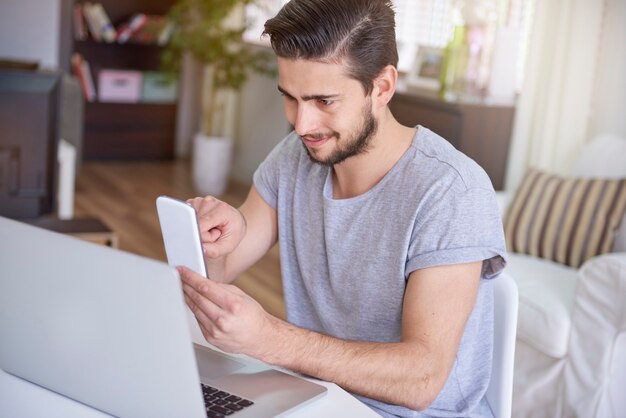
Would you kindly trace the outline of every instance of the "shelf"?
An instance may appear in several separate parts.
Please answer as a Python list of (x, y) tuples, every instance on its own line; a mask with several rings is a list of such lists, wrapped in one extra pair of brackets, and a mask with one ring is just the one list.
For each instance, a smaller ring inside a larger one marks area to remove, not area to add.
[(91, 64), (94, 77), (97, 69), (105, 68), (122, 69), (131, 69), (143, 71), (158, 71), (160, 68), (160, 57), (164, 47), (152, 44), (120, 43), (109, 43), (87, 40), (85, 41), (75, 41), (74, 46), (74, 51), (79, 53)]
[[(83, 158), (89, 160), (122, 159), (173, 159), (176, 124), (177, 103), (116, 103), (95, 101), (86, 103), (83, 148)], [(146, 71), (160, 71), (163, 47), (155, 44), (119, 43), (99, 42), (88, 38), (88, 40), (73, 40), (72, 52), (78, 52), (89, 62), (94, 83), (97, 89), (99, 71), (103, 69)], [(128, 20), (134, 13), (144, 13), (150, 15), (165, 15), (176, 0), (100, 0), (113, 25), (117, 27)], [(77, 0), (74, 3), (85, 3), (85, 1)]]
[(174, 137), (176, 118), (176, 104), (120, 103), (103, 103), (95, 102), (87, 104), (85, 111), (85, 134), (83, 157), (88, 160), (119, 159), (171, 159), (174, 155)]
[[(175, 2), (175, 0), (98, 0), (103, 6), (112, 22), (115, 26), (127, 20), (132, 14), (140, 12), (147, 14), (151, 14), (162, 15), (167, 13)], [(85, 1), (77, 0), (76, 3), (85, 3)]]
[(116, 248), (118, 247), (118, 239), (117, 234), (101, 221), (96, 218), (76, 218), (68, 220), (56, 218), (57, 217), (47, 215), (31, 220), (27, 220), (26, 223), (55, 232), (62, 233), (87, 241)]

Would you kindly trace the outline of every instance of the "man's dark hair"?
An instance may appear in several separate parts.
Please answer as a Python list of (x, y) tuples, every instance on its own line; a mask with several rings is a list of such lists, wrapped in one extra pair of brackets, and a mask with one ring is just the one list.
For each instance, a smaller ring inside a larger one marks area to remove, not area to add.
[(366, 94), (372, 93), (373, 81), (387, 65), (397, 66), (398, 57), (396, 44), (394, 11), (390, 0), (292, 0), (283, 7), (276, 16), (266, 22), (263, 34), (269, 35), (272, 47), (279, 57), (293, 59), (303, 59), (329, 63), (341, 63), (346, 65), (347, 75), (359, 81), (363, 86)]

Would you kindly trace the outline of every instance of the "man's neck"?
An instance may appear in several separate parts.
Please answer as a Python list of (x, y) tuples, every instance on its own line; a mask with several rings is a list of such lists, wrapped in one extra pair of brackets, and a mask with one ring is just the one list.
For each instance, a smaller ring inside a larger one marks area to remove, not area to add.
[(333, 166), (333, 198), (342, 199), (354, 197), (365, 193), (377, 184), (392, 168), (410, 146), (416, 131), (415, 129), (399, 124), (387, 109), (387, 113), (383, 118), (371, 143), (370, 149), (366, 152), (350, 158), (337, 165)]

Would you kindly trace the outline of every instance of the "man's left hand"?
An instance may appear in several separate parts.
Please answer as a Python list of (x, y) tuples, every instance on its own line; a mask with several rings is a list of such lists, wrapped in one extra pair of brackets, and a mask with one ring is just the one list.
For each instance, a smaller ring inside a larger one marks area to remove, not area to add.
[(262, 355), (263, 347), (269, 347), (263, 342), (270, 342), (274, 323), (273, 318), (255, 300), (233, 285), (216, 282), (206, 278), (184, 267), (177, 268), (181, 278), (185, 301), (195, 316), (205, 339), (211, 344), (226, 352), (246, 354), (257, 358)]

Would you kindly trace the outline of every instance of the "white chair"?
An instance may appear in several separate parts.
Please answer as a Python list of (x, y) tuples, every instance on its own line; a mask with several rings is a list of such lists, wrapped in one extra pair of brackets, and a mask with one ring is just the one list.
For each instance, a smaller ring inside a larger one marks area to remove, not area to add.
[(518, 290), (515, 281), (507, 273), (502, 273), (498, 278), (494, 279), (494, 342), (491, 378), (486, 394), (487, 400), (495, 418), (511, 418), (513, 378), (518, 309)]
[[(509, 251), (506, 272), (517, 283), (519, 294), (519, 305), (512, 414), (513, 418), (543, 418), (566, 417), (595, 418), (625, 418), (626, 399), (623, 395), (626, 382), (626, 310), (626, 213), (616, 233), (611, 253), (592, 257), (579, 269), (534, 256)], [(601, 135), (585, 144), (566, 178), (626, 178), (626, 138), (613, 135)], [(510, 190), (497, 193), (504, 214), (517, 191)]]

